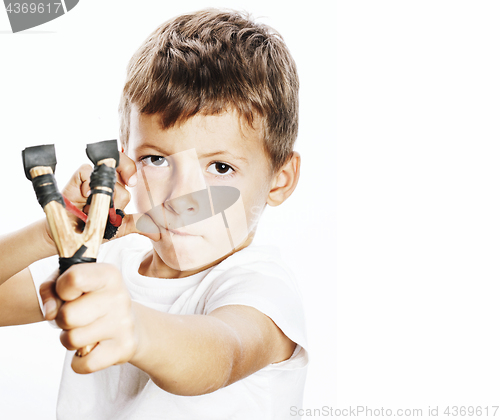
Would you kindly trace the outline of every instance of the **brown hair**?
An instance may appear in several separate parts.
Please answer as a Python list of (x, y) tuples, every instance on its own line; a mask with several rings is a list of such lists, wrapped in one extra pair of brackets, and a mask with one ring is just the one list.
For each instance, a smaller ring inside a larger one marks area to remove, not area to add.
[(130, 60), (120, 105), (120, 137), (124, 146), (128, 143), (131, 105), (136, 105), (140, 113), (151, 114), (159, 113), (165, 129), (182, 122), (200, 112), (205, 115), (214, 115), (233, 108), (254, 128), (254, 120), (262, 123), (264, 146), (270, 158), (273, 172), (279, 169), (291, 155), (298, 130), (298, 78), (295, 63), (281, 36), (269, 26), (252, 22), (247, 15), (239, 12), (208, 9), (175, 18), (164, 23), (150, 35)]

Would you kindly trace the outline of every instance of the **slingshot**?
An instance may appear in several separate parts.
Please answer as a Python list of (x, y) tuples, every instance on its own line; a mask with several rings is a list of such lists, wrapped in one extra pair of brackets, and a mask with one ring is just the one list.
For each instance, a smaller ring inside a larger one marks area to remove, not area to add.
[[(54, 145), (43, 145), (25, 148), (22, 153), (25, 173), (26, 177), (31, 180), (39, 203), (45, 212), (51, 233), (59, 255), (59, 270), (61, 274), (71, 266), (75, 264), (95, 262), (105, 231), (112, 200), (116, 178), (115, 168), (119, 163), (119, 154), (116, 140), (110, 140), (87, 145), (86, 152), (88, 157), (95, 165), (90, 179), (91, 194), (89, 198), (90, 206), (84, 230), (80, 233), (74, 231), (65, 207), (71, 208), (72, 204), (66, 200), (58, 190), (54, 175), (56, 163), (56, 158)], [(98, 343), (77, 350), (76, 355), (82, 357), (88, 354)]]

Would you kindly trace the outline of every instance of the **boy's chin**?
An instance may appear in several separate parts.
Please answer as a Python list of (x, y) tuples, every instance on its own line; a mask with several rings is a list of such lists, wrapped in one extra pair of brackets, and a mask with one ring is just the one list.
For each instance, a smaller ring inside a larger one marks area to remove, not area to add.
[(145, 213), (137, 213), (132, 215), (135, 226), (135, 232), (148, 238), (155, 242), (160, 240), (162, 236), (159, 226), (155, 224), (153, 220)]
[(153, 242), (153, 247), (163, 263), (167, 266), (165, 270), (169, 269), (180, 272), (198, 272), (219, 262), (234, 252), (231, 247), (225, 246), (215, 247), (207, 243), (199, 246), (194, 246), (188, 247), (173, 243), (170, 239), (166, 241), (161, 241)]

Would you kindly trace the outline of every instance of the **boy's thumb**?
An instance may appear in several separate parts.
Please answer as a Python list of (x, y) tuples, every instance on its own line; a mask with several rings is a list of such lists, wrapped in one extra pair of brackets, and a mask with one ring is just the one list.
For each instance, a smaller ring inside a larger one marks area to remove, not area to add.
[(119, 236), (124, 236), (133, 233), (137, 233), (147, 237), (154, 241), (158, 241), (160, 238), (160, 229), (147, 214), (141, 213), (134, 214), (125, 214), (122, 223), (122, 231), (118, 230)]
[(57, 316), (59, 309), (63, 303), (61, 299), (57, 295), (55, 290), (56, 280), (60, 272), (56, 271), (53, 275), (51, 279), (45, 282), (40, 285), (40, 295), (42, 300), (43, 308), (42, 312), (46, 320), (54, 320)]

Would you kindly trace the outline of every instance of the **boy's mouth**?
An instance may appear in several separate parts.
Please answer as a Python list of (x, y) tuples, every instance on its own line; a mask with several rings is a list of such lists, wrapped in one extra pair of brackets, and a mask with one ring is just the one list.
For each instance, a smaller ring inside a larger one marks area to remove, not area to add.
[(167, 227), (166, 231), (167, 230), (171, 233), (175, 235), (182, 236), (199, 236), (183, 231), (182, 231), (175, 229), (168, 229)]
[(180, 237), (197, 237), (203, 235), (184, 229), (179, 229), (176, 225), (174, 229), (171, 224), (170, 228), (166, 222), (162, 217), (159, 221), (155, 216), (148, 213), (142, 213), (136, 222), (136, 227), (140, 232), (148, 234), (162, 234), (164, 235), (168, 232), (171, 236)]
[[(167, 230), (173, 237), (192, 237), (203, 236), (185, 229), (189, 226), (199, 222), (208, 221), (220, 213), (224, 221), (225, 227), (229, 228), (224, 212), (235, 204), (240, 197), (240, 192), (237, 188), (230, 186), (210, 186), (209, 188), (191, 193), (169, 200), (159, 205), (155, 206), (145, 213), (137, 221), (136, 225), (139, 231), (146, 233), (161, 233), (166, 234)], [(183, 202), (182, 200), (189, 200), (193, 203), (196, 210), (193, 214), (189, 214), (181, 216), (175, 214), (175, 211), (171, 211), (167, 210), (166, 203), (170, 208), (175, 207), (180, 208)]]

